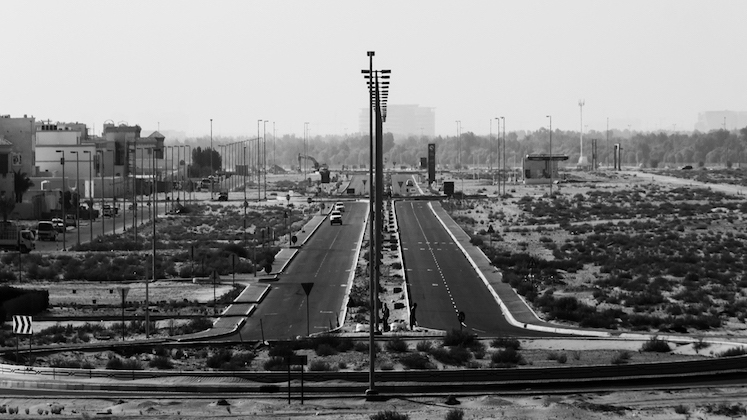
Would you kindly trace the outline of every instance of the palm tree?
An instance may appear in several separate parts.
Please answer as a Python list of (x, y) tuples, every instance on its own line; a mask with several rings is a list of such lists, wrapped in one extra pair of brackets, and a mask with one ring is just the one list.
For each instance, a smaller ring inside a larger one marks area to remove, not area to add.
[(14, 172), (14, 185), (15, 203), (21, 203), (24, 195), (34, 184), (25, 172), (21, 172), (20, 169)]
[(8, 219), (8, 216), (12, 213), (15, 208), (16, 202), (12, 197), (7, 197), (3, 194), (0, 198), (0, 215), (2, 218), (3, 224), (7, 223)]

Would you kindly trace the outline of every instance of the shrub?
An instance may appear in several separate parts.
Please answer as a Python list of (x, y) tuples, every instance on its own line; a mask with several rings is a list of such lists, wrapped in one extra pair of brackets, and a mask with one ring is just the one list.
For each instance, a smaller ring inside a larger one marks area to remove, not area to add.
[(229, 362), (234, 353), (229, 349), (222, 349), (207, 358), (206, 363), (207, 367), (213, 369), (217, 369), (221, 367), (225, 363)]
[(433, 343), (429, 340), (425, 340), (423, 341), (419, 341), (416, 345), (416, 349), (419, 351), (427, 352), (431, 350), (433, 346)]
[(629, 352), (627, 351), (619, 351), (612, 357), (611, 362), (611, 363), (616, 365), (627, 364), (631, 356)]
[(741, 356), (747, 354), (747, 349), (746, 351), (744, 347), (734, 347), (736, 348), (731, 348), (717, 354), (718, 357), (730, 357)]
[(377, 413), (370, 416), (369, 419), (372, 420), (409, 420), (409, 415), (405, 414), (402, 414), (392, 410), (387, 410), (385, 411), (381, 411)]
[(519, 340), (514, 338), (504, 337), (498, 337), (500, 338), (493, 339), (489, 345), (493, 348), (512, 348), (515, 350), (519, 350), (521, 346)]
[(123, 361), (122, 369), (125, 370), (141, 370), (143, 369), (142, 365), (139, 360), (135, 359), (127, 359)]
[(113, 370), (122, 370), (123, 368), (123, 364), (122, 360), (118, 357), (110, 358), (106, 365), (106, 369)]
[(401, 353), (408, 352), (409, 350), (408, 344), (402, 339), (398, 337), (391, 338), (386, 344), (386, 349), (393, 352), (397, 352)]
[(316, 355), (324, 357), (325, 356), (330, 356), (334, 355), (338, 353), (337, 350), (328, 344), (320, 344), (316, 349), (315, 351)]
[(278, 343), (277, 345), (273, 346), (269, 349), (268, 355), (272, 357), (280, 357), (284, 358), (295, 354), (292, 346), (288, 343)]
[(461, 346), (466, 347), (470, 345), (475, 342), (475, 337), (476, 336), (465, 330), (461, 330), (453, 329), (445, 334), (443, 341), (443, 346)]
[(492, 353), (491, 358), (491, 363), (493, 367), (512, 367), (524, 362), (523, 358), (519, 352), (515, 348), (511, 347), (508, 347), (502, 350)]
[(449, 348), (439, 348), (433, 349), (430, 353), (435, 359), (442, 363), (450, 365), (462, 365), (471, 359), (472, 355), (468, 350), (462, 347), (453, 347)]
[(689, 408), (686, 406), (681, 404), (674, 407), (674, 410), (676, 414), (684, 415), (688, 415), (689, 413)]
[(435, 367), (430, 361), (427, 356), (419, 353), (411, 353), (403, 355), (399, 359), (400, 363), (407, 368), (412, 369), (419, 369), (423, 370), (432, 369)]
[(459, 409), (453, 409), (446, 413), (445, 420), (463, 420), (464, 416), (464, 414), (463, 410)]
[(309, 371), (331, 371), (333, 370), (330, 364), (324, 361), (320, 360), (313, 360), (309, 365)]
[(672, 351), (669, 345), (665, 340), (660, 339), (656, 336), (653, 336), (647, 341), (642, 344), (641, 350), (645, 352), (655, 352), (666, 353)]
[(561, 364), (565, 364), (567, 361), (567, 355), (564, 353), (563, 353), (559, 355), (557, 359), (557, 362)]
[(286, 363), (285, 358), (281, 357), (272, 357), (263, 363), (263, 368), (267, 371), (271, 371), (286, 370), (288, 366)]
[(165, 356), (157, 356), (150, 360), (149, 365), (150, 367), (160, 369), (173, 369), (173, 364), (169, 358)]

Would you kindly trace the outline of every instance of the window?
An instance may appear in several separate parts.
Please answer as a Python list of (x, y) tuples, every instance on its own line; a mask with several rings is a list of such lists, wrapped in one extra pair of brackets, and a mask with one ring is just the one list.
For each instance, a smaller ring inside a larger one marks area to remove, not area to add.
[(10, 155), (7, 153), (0, 153), (0, 174), (6, 174), (10, 172), (9, 167), (9, 161)]

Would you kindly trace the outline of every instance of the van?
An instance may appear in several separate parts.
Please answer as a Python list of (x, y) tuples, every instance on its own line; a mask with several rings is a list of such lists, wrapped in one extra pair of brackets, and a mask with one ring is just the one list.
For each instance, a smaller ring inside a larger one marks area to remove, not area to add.
[(57, 231), (54, 225), (51, 221), (40, 221), (37, 225), (37, 237), (39, 240), (56, 241), (57, 237)]

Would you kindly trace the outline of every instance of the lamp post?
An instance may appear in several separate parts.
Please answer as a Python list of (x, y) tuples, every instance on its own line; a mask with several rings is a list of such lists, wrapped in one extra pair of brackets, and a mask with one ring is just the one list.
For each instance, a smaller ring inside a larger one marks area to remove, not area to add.
[(99, 168), (98, 168), (101, 180), (101, 213), (102, 233), (102, 237), (105, 236), (104, 223), (104, 207), (105, 203), (104, 196), (104, 154), (105, 150), (96, 150), (96, 154), (101, 153), (101, 158), (99, 164)]
[(89, 216), (89, 243), (93, 243), (93, 238), (92, 234), (93, 230), (93, 216), (92, 218), (93, 193), (92, 165), (91, 153), (90, 149), (82, 152), (85, 154), (88, 154), (89, 172), (88, 180), (90, 183), (90, 187), (87, 191), (88, 200)]
[(547, 115), (547, 118), (549, 118), (549, 124), (550, 130), (549, 128), (550, 133), (549, 140), (549, 154), (550, 180), (550, 198), (552, 198), (553, 180), (553, 175), (554, 177), (553, 171), (552, 148), (552, 119), (551, 115)]
[[(76, 206), (76, 219), (75, 224), (77, 235), (77, 244), (76, 246), (80, 247), (80, 226), (79, 222), (80, 196), (79, 159), (79, 151), (71, 151), (69, 152), (76, 155), (76, 198), (75, 202)], [(65, 219), (65, 225), (67, 222)]]
[[(502, 146), (503, 154), (503, 170), (506, 175), (506, 179), (503, 180), (503, 194), (505, 197), (506, 191), (506, 182), (508, 178), (506, 155), (505, 131), (505, 119), (502, 115), (501, 117), (498, 117), (502, 120), (503, 134), (503, 148)], [(500, 153), (499, 155), (499, 160), (500, 158)]]
[(65, 192), (66, 188), (65, 165), (65, 159), (64, 150), (56, 150), (57, 153), (61, 153), (62, 155), (60, 162), (61, 162), (63, 175), (62, 184), (63, 184), (62, 191), (62, 199), (63, 221), (63, 251), (66, 251), (66, 229), (67, 231), (66, 222), (66, 208), (65, 203), (66, 205)]
[(246, 220), (248, 203), (246, 194), (247, 190), (246, 185), (246, 178), (248, 170), (246, 163), (246, 151), (247, 147), (245, 142), (243, 148), (243, 159), (242, 159), (244, 167), (243, 176), (244, 185), (243, 192), (244, 190), (243, 215), (243, 243), (244, 249), (246, 246)]
[(264, 175), (264, 195), (265, 201), (267, 198), (267, 179), (266, 156), (266, 123), (270, 121), (264, 119), (263, 124), (263, 136), (262, 145), (263, 143), (262, 152), (262, 164)]
[(112, 234), (116, 234), (116, 218), (117, 212), (116, 201), (116, 197), (115, 174), (115, 165), (113, 160), (112, 171), (112, 191), (113, 195), (112, 202), (112, 225), (113, 227)]
[[(185, 180), (189, 186), (189, 200), (191, 201), (192, 197), (193, 197), (192, 193), (193, 187), (192, 182), (190, 178), (190, 171), (192, 160), (192, 152), (191, 145), (186, 145), (186, 150), (185, 152), (188, 157), (189, 155), (189, 164), (186, 164), (186, 155), (185, 158), (185, 172), (186, 176)], [(187, 200), (186, 196), (184, 200)]]
[[(458, 172), (461, 175), (462, 170), (461, 155), (461, 121), (457, 120), (456, 122), (457, 124), (457, 132), (458, 154), (458, 162), (459, 168)], [(461, 180), (462, 193), (462, 197), (464, 197), (464, 182), (463, 177), (464, 176), (460, 176)]]
[(306, 182), (307, 176), (307, 158), (308, 156), (307, 139), (309, 122), (304, 122), (304, 157), (303, 164), (304, 170), (303, 168), (304, 177), (303, 182)]
[(214, 186), (214, 179), (213, 154), (214, 149), (213, 148), (213, 144), (212, 123), (213, 119), (211, 117), (210, 122), (210, 142), (211, 146), (210, 155), (210, 166), (211, 170), (210, 177), (210, 183), (211, 201), (213, 200)]

